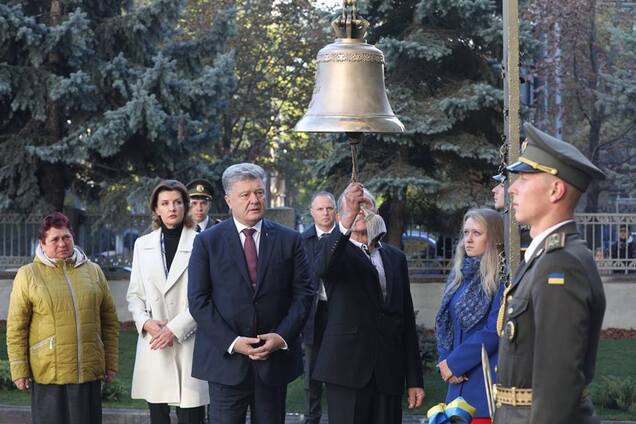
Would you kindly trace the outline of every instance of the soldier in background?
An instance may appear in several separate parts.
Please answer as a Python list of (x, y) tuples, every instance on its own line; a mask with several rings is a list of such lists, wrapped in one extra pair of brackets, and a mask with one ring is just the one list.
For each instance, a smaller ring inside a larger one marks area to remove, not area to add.
[(591, 180), (604, 178), (604, 174), (573, 146), (525, 124), (526, 145), (518, 161), (507, 168), (509, 172), (520, 173), (509, 189), (516, 220), (529, 225), (532, 242), (526, 251), (522, 262), (504, 296), (498, 324), (500, 335), (499, 356), (495, 396), (496, 408), (494, 424), (586, 424), (599, 423), (586, 390), (593, 377), (601, 327), (605, 309), (605, 298), (602, 283), (591, 252), (577, 233), (574, 212), (579, 199)]
[(503, 212), (505, 208), (505, 186), (506, 176), (501, 173), (491, 177), (497, 183), (491, 191), (493, 195), (494, 205), (494, 209), (498, 211)]
[(212, 186), (210, 182), (205, 179), (195, 179), (187, 184), (187, 188), (190, 199), (190, 213), (196, 225), (195, 230), (200, 232), (210, 227), (216, 223), (208, 214), (209, 214), (210, 205), (212, 200)]
[[(493, 195), (494, 209), (500, 212), (504, 220), (504, 239), (507, 240), (508, 236), (508, 217), (507, 215), (509, 211), (506, 207), (505, 184), (507, 180), (507, 176), (503, 173), (492, 176), (492, 178), (497, 183), (491, 191)], [(529, 233), (529, 227), (526, 225), (519, 225), (520, 239), (520, 249), (522, 255), (524, 253), (531, 241)]]

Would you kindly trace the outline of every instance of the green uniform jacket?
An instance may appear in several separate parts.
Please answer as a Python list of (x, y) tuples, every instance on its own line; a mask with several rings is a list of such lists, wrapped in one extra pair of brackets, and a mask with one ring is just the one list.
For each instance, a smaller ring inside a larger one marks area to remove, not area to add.
[(577, 233), (575, 223), (568, 223), (548, 235), (543, 246), (538, 247), (529, 261), (521, 264), (512, 282), (512, 287), (509, 293), (504, 319), (504, 333), (500, 339), (497, 384), (507, 388), (532, 388), (532, 407), (497, 406), (494, 424), (578, 424), (597, 423), (590, 400), (582, 396), (586, 385), (590, 383), (593, 377), (601, 327), (606, 303), (602, 284), (592, 254)]
[(20, 268), (13, 283), (7, 322), (7, 345), (12, 380), (28, 377), (41, 384), (77, 384), (102, 379), (106, 369), (117, 371), (118, 363), (118, 346), (119, 324), (114, 303), (105, 277), (99, 266), (87, 260), (82, 251), (76, 248), (75, 260), (71, 259), (52, 261), (45, 257), (40, 249), (33, 262)]

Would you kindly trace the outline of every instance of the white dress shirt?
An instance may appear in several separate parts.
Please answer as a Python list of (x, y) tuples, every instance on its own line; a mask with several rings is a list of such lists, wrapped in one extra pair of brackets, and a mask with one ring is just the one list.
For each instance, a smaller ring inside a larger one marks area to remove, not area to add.
[(209, 215), (208, 217), (207, 215), (204, 220), (196, 224), (199, 229), (198, 233), (206, 229), (207, 226), (210, 219)]
[[(323, 280), (321, 279), (320, 278), (319, 283), (318, 296), (320, 301), (327, 301), (327, 296), (326, 291)], [(323, 231), (317, 226), (315, 226), (316, 236), (317, 234), (318, 239), (320, 239), (324, 234), (328, 234), (332, 232), (335, 228), (335, 223), (332, 228), (327, 232)]]
[[(260, 239), (263, 220), (259, 220), (254, 226), (250, 227), (243, 224), (238, 221), (233, 217), (233, 220), (238, 232), (240, 238), (241, 244), (244, 247), (246, 236), (242, 231), (247, 228), (252, 228), (256, 230), (252, 235), (254, 240), (257, 254), (258, 257), (259, 251)], [(238, 340), (241, 336), (237, 336), (233, 342), (232, 342), (227, 351), (229, 354), (233, 354), (235, 345)], [(285, 340), (283, 338), (284, 345), (282, 350), (287, 350), (288, 346)]]
[(243, 247), (247, 236), (243, 233), (243, 229), (252, 228), (256, 230), (253, 234), (252, 237), (255, 243), (257, 255), (259, 254), (260, 236), (261, 236), (262, 220), (258, 222), (252, 227), (247, 226), (241, 223), (234, 218), (233, 219), (236, 227), (239, 234), (240, 240)]

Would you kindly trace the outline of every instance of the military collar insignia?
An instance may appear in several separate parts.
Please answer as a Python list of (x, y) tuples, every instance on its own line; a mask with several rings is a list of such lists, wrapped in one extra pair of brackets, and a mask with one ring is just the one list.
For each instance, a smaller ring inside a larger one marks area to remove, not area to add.
[(565, 232), (558, 232), (551, 235), (547, 237), (544, 245), (546, 253), (563, 248), (565, 246), (565, 242), (566, 236)]

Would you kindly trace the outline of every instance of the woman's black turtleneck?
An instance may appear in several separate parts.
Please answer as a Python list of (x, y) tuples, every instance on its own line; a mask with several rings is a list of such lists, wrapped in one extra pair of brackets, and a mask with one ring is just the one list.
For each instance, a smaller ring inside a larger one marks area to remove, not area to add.
[(176, 252), (183, 227), (183, 223), (172, 229), (167, 228), (162, 222), (161, 225), (161, 230), (163, 235), (163, 239), (165, 255), (165, 261), (167, 270), (170, 270), (171, 265)]

